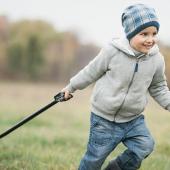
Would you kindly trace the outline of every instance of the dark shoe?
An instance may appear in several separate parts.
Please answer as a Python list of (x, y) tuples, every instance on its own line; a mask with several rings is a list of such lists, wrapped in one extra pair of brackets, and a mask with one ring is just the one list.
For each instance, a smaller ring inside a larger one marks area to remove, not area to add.
[(110, 161), (106, 168), (103, 170), (121, 170), (121, 169), (117, 163), (116, 160), (111, 160), (113, 161)]

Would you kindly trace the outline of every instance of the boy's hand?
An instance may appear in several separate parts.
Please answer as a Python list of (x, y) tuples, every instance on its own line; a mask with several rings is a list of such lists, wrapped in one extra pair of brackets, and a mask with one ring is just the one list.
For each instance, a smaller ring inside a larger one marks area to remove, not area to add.
[(63, 90), (60, 92), (64, 92), (64, 97), (66, 101), (72, 98), (74, 96), (67, 90)]

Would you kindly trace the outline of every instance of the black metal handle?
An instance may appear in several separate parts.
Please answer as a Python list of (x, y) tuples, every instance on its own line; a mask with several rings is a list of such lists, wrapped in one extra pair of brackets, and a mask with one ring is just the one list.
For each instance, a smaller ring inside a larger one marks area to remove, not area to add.
[(27, 122), (31, 120), (35, 117), (37, 116), (48, 109), (54, 105), (59, 102), (65, 101), (64, 97), (64, 93), (62, 92), (58, 93), (58, 94), (54, 96), (54, 101), (53, 101), (39, 110), (34, 113), (33, 113), (30, 115), (26, 117), (22, 120), (20, 121), (12, 127), (7, 130), (1, 134), (0, 135), (0, 139), (4, 137), (13, 131), (21, 126)]

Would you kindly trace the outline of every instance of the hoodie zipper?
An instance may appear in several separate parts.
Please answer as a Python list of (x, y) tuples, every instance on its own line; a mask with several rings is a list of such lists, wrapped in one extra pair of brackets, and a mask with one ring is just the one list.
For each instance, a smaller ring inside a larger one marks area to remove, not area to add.
[(128, 88), (125, 96), (122, 102), (122, 103), (114, 116), (114, 121), (116, 121), (116, 116), (118, 115), (124, 104), (129, 91), (134, 79), (135, 75), (136, 72), (137, 74), (139, 66), (139, 62), (140, 58), (144, 56), (144, 54), (143, 54), (141, 55), (140, 55), (137, 57), (135, 67), (133, 73), (132, 78), (128, 86)]

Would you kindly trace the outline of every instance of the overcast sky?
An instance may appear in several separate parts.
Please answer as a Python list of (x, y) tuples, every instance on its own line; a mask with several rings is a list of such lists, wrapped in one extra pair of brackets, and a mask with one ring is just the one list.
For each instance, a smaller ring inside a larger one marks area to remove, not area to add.
[(155, 8), (159, 18), (161, 27), (160, 26), (159, 38), (170, 44), (170, 15), (169, 0), (106, 0), (0, 0), (0, 15), (6, 15), (10, 21), (17, 21), (23, 19), (42, 19), (54, 25), (56, 29), (63, 31), (67, 30), (71, 30), (75, 31), (83, 42), (94, 42), (99, 45), (103, 45), (113, 37), (119, 37), (123, 32), (121, 24), (121, 15), (124, 8), (131, 4), (138, 3), (138, 2), (147, 4)]

